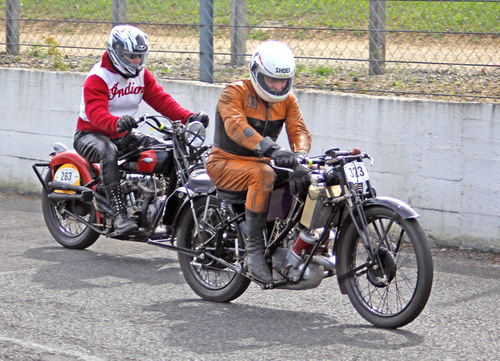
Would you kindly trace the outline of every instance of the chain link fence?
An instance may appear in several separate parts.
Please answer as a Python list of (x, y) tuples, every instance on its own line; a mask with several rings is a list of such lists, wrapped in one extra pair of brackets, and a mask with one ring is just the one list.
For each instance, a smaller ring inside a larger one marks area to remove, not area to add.
[(0, 45), (6, 50), (0, 54), (0, 66), (41, 67), (63, 70), (88, 71), (103, 53), (110, 28), (115, 24), (126, 23), (137, 25), (149, 35), (151, 49), (148, 67), (158, 78), (193, 80), (221, 83), (248, 76), (247, 63), (254, 47), (264, 40), (277, 39), (286, 42), (294, 51), (297, 61), (296, 88), (310, 88), (334, 91), (458, 100), (498, 102), (500, 98), (500, 5), (498, 0), (304, 0), (300, 1), (196, 0), (78, 0), (7, 0), (1, 4)]

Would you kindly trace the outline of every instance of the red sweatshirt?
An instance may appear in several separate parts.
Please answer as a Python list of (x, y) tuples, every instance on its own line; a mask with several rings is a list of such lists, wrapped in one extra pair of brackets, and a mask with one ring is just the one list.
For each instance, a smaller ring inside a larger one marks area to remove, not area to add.
[(88, 131), (101, 133), (113, 139), (123, 136), (126, 132), (118, 133), (116, 131), (118, 118), (123, 115), (135, 116), (142, 99), (157, 112), (173, 120), (180, 120), (184, 123), (193, 112), (181, 107), (174, 98), (167, 93), (156, 81), (154, 77), (147, 69), (143, 69), (137, 77), (128, 79), (123, 77), (115, 71), (105, 51), (101, 61), (97, 63), (89, 73), (83, 85), (79, 117), (76, 128), (81, 131)]

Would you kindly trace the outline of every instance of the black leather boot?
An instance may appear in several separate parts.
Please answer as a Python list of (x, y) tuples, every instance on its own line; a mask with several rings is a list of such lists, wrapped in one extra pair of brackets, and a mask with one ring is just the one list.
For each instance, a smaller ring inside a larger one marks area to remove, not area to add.
[(115, 235), (125, 235), (137, 229), (138, 225), (134, 222), (128, 218), (126, 207), (124, 206), (123, 201), (121, 190), (119, 183), (114, 183), (104, 188), (110, 205), (110, 206), (113, 211), (113, 223)]
[(252, 277), (259, 281), (266, 283), (272, 283), (273, 279), (272, 275), (264, 256), (264, 244), (263, 233), (267, 212), (261, 213), (256, 213), (246, 208), (246, 224), (248, 232), (248, 237), (246, 247), (245, 262)]

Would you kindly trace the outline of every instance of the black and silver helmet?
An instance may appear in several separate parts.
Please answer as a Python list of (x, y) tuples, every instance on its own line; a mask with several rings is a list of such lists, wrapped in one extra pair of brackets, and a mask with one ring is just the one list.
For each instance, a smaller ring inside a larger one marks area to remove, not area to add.
[(108, 39), (107, 50), (114, 67), (120, 74), (128, 78), (138, 76), (140, 72), (145, 66), (149, 50), (148, 43), (148, 39), (145, 33), (136, 27), (128, 25), (118, 25), (112, 29)]

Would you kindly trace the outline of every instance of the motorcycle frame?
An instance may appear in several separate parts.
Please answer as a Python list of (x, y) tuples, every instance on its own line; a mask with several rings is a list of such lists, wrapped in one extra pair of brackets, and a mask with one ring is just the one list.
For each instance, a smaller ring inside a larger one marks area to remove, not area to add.
[[(367, 221), (364, 215), (365, 210), (375, 206), (383, 206), (390, 209), (403, 219), (417, 218), (420, 216), (409, 206), (400, 200), (390, 197), (377, 197), (375, 190), (371, 187), (370, 180), (366, 182), (367, 192), (359, 194), (354, 185), (345, 181), (343, 165), (356, 160), (362, 160), (362, 156), (347, 156), (343, 158), (338, 158), (333, 162), (334, 168), (340, 175), (341, 194), (337, 197), (332, 199), (326, 199), (325, 203), (335, 206), (324, 227), (319, 239), (304, 259), (304, 263), (300, 272), (293, 278), (286, 278), (271, 285), (265, 285), (252, 279), (256, 283), (266, 288), (277, 288), (284, 285), (297, 283), (302, 280), (308, 266), (312, 261), (317, 249), (328, 242), (331, 229), (337, 228), (333, 246), (333, 254), (338, 255), (343, 242), (346, 230), (353, 224), (361, 238), (363, 243), (371, 256), (377, 253), (377, 249), (373, 249), (373, 243), (367, 231)], [(305, 203), (295, 196), (288, 215), (284, 218), (290, 220), (274, 239), (270, 240), (266, 233), (266, 253), (270, 253), (275, 245), (281, 245), (287, 235), (299, 221)], [(222, 259), (202, 249), (198, 250), (185, 249), (174, 245), (172, 240), (168, 240), (173, 243), (168, 245), (162, 241), (150, 241), (149, 243), (194, 257), (208, 257), (220, 263), (237, 273), (242, 274), (241, 265), (230, 264)], [(346, 274), (340, 274), (340, 262), (336, 264), (336, 272), (327, 269), (324, 274), (324, 278), (330, 277), (336, 274), (339, 286), (342, 294), (346, 293), (344, 282), (353, 273), (359, 271), (356, 269)], [(237, 230), (238, 242), (244, 242), (244, 236), (238, 219), (244, 217), (244, 213), (240, 214), (235, 212), (233, 205), (228, 203), (230, 217), (226, 221), (234, 224)], [(207, 205), (211, 196), (208, 189), (205, 194), (195, 194), (187, 188), (178, 191), (186, 194), (187, 196), (181, 208), (186, 209), (187, 205), (194, 199), (206, 196)], [(221, 246), (221, 241), (217, 238), (215, 247)], [(205, 242), (208, 244), (217, 234)], [(368, 264), (364, 264), (358, 268), (364, 268)], [(238, 248), (234, 251), (238, 254)], [(242, 275), (249, 278), (247, 274)]]
[[(55, 201), (62, 200), (77, 200), (91, 205), (94, 199), (106, 213), (112, 214), (108, 200), (95, 191), (96, 186), (100, 181), (99, 175), (100, 171), (98, 164), (90, 164), (74, 150), (67, 150), (64, 145), (58, 143), (54, 145), (55, 152), (51, 153), (51, 157), (48, 163), (36, 163), (32, 167), (37, 177), (50, 198)], [(170, 173), (175, 176), (174, 182), (181, 182), (181, 188), (187, 189), (191, 165), (190, 161), (194, 159), (203, 159), (200, 155), (208, 150), (210, 146), (202, 146), (195, 150), (183, 143), (180, 133), (173, 130), (168, 130), (159, 125), (155, 117), (150, 117), (160, 128), (156, 128), (172, 140), (172, 145), (174, 164), (174, 171)], [(54, 181), (46, 183), (39, 168), (48, 168), (54, 176), (57, 167), (67, 163), (75, 165), (84, 183), (82, 187)], [(95, 231), (101, 235), (110, 236), (111, 231), (94, 225), (65, 208), (64, 212)], [(162, 144), (149, 147), (142, 147), (119, 157), (117, 164), (121, 165), (129, 157), (147, 150), (153, 150), (171, 146)], [(156, 227), (161, 217), (165, 217), (164, 212), (167, 202), (177, 193), (175, 189), (167, 200), (163, 203), (152, 223), (152, 230)], [(96, 207), (97, 223), (102, 224), (102, 215)], [(61, 193), (54, 193), (53, 190), (73, 191), (75, 194)], [(181, 209), (173, 210), (177, 216)], [(119, 170), (125, 172), (131, 172), (127, 170)], [(95, 172), (94, 177), (91, 171)], [(132, 238), (128, 240), (137, 240)]]

